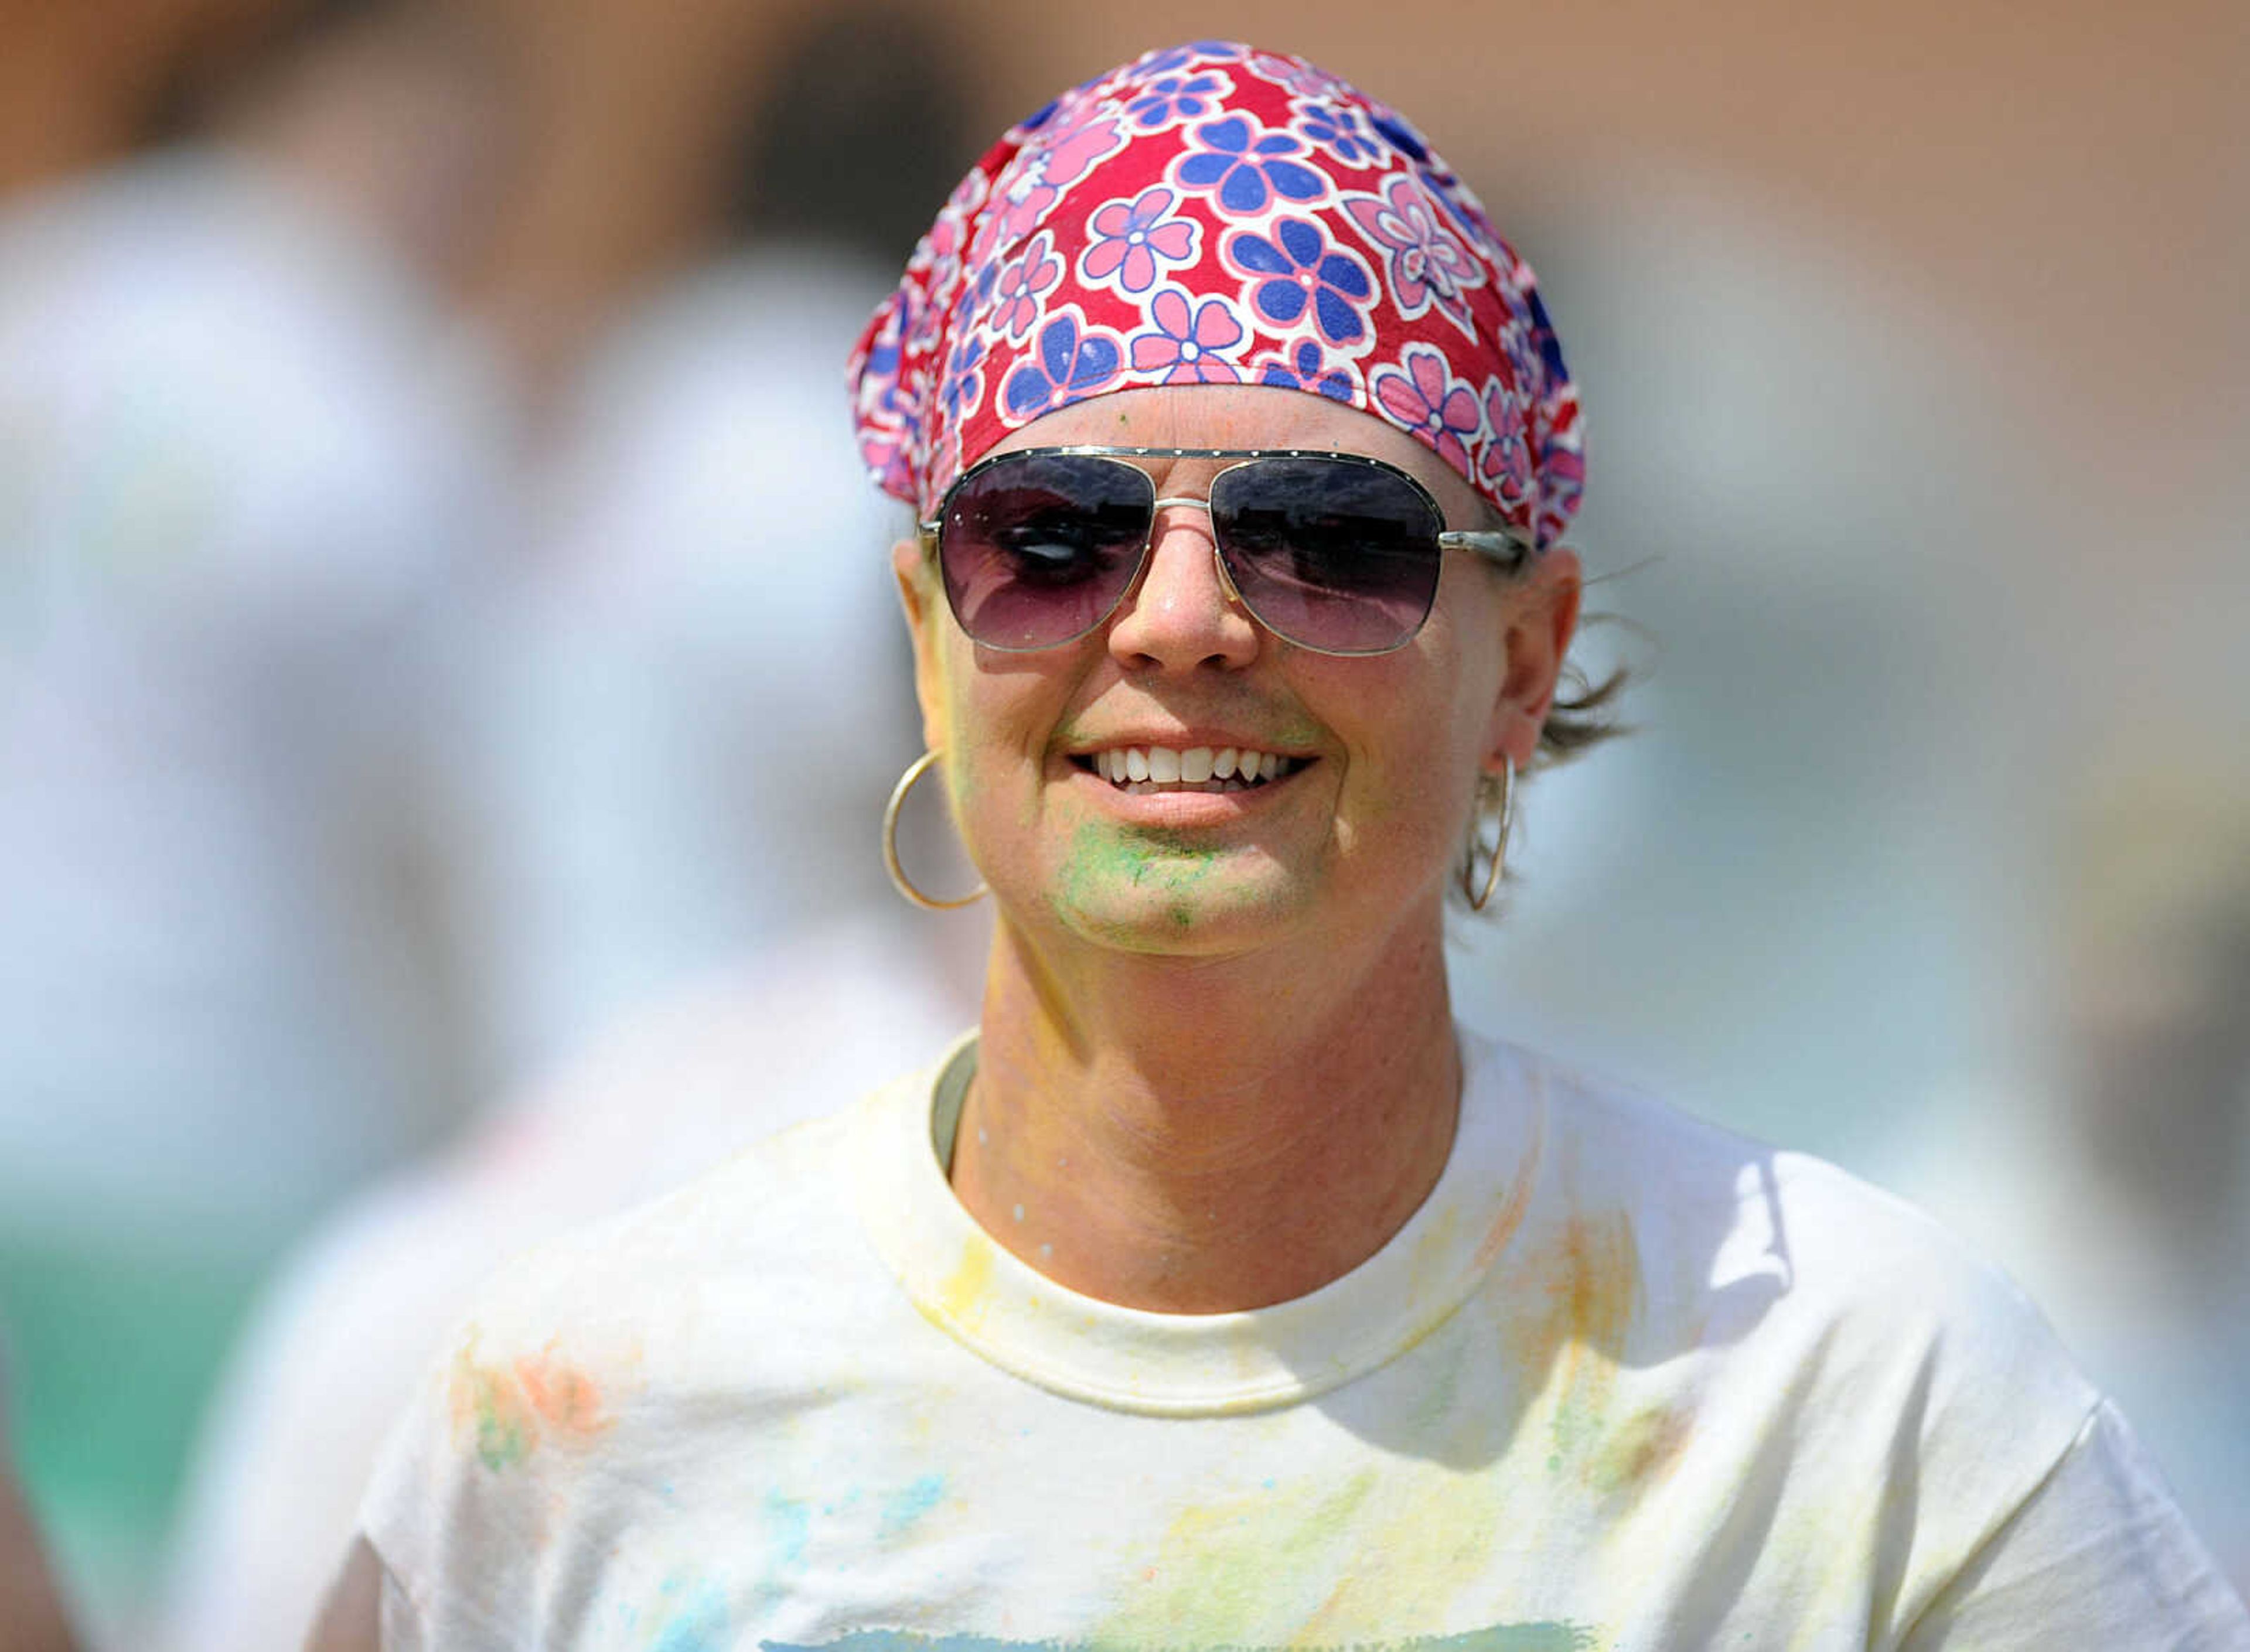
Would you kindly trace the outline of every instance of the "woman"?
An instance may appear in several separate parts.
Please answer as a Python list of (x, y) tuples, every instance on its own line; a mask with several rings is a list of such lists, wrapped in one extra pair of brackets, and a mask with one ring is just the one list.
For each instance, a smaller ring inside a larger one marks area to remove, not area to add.
[(928, 1071), (756, 1152), (665, 1202), (529, 1259), (495, 1284), (397, 1436), (365, 1507), (350, 1622), (401, 1646), (1249, 1646), (1432, 1643), (1522, 1648), (2245, 1644), (2247, 1622), (2115, 1416), (2016, 1295), (1908, 1212), (1826, 1166), (1744, 1144), (1456, 1028), (1441, 950), (1449, 891), (1481, 907), (1497, 879), (1519, 773), (1590, 729), (1555, 706), (1577, 610), (1578, 567), (1558, 544), (1581, 483), (1577, 399), (1525, 266), (1399, 116), (1301, 60), (1200, 42), (1103, 75), (1010, 133), (956, 192), (870, 329), (853, 371), (862, 449), (923, 527), (894, 553), (930, 753), (901, 787), (938, 767), (998, 913), (980, 1029)]

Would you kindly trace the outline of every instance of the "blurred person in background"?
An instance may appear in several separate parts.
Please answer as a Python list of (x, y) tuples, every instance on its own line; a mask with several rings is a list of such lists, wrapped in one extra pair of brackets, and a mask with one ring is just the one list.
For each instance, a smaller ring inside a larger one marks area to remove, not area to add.
[(855, 549), (896, 535), (901, 514), (870, 492), (847, 430), (807, 411), (832, 404), (849, 345), (964, 156), (948, 41), (896, 5), (832, 6), (758, 70), (770, 94), (747, 113), (727, 251), (646, 293), (620, 317), (561, 403), (540, 473), (537, 539), (493, 595), (449, 770), (457, 777), (462, 915), (503, 1102), (449, 1153), (355, 1201), (299, 1253), (264, 1298), (208, 1417), (175, 1543), (162, 1645), (180, 1652), (296, 1643), (347, 1543), (381, 1436), (481, 1274), (510, 1253), (676, 1184), (836, 1095), (857, 1093), (913, 1063), (972, 1015), (981, 925), (917, 925), (887, 889), (872, 830), (886, 788), (913, 753), (907, 652), (890, 635), (888, 571)]
[(2064, 851), (2053, 914), (2059, 943), (2056, 1045), (2046, 1087), (1985, 1087), (1943, 1098), (1965, 1120), (1964, 1139), (1901, 1154), (1894, 1177), (2020, 1272), (2088, 1360), (2107, 1373), (2122, 1397), (2184, 1446), (2166, 1461), (2219, 1560), (2238, 1578), (2250, 1577), (2250, 1513), (2238, 1495), (2250, 1471), (2250, 774), (2205, 754), (2164, 764), (2144, 751), (2103, 764)]
[[(1446, 888), (1488, 898), (1576, 616), (1577, 560), (1555, 545), (1578, 494), (1577, 403), (1527, 270), (1405, 120), (1300, 61), (1204, 41), (1098, 76), (1012, 130), (956, 191), (864, 341), (858, 410), (869, 464), (927, 520), (894, 553), (929, 747), (901, 786), (944, 759), (956, 819), (1000, 905), (982, 1033), (846, 1116), (785, 1137), (670, 1199), (542, 1251), (487, 1291), (385, 1457), (333, 1625), (342, 1645), (839, 1643), (967, 1635), (989, 1644), (1757, 1643), (1912, 1646), (2238, 1643), (2249, 1629), (2114, 1415), (2013, 1293), (1896, 1206), (1812, 1160), (1764, 1153), (1453, 1027), (1439, 952)], [(1247, 772), (1191, 740), (1223, 733), (1274, 754)], [(1293, 342), (1260, 389), (1232, 382), (1262, 343)], [(1381, 531), (1396, 561), (1351, 554)]]
[(502, 507), (510, 435), (500, 371), (463, 327), (452, 303), (509, 164), (507, 75), (492, 42), (440, 8), (369, 0), (287, 10), (175, 76), (175, 141), (103, 169), (14, 195), (0, 217), (0, 1332), (17, 1343), (24, 1470), (90, 1610), (129, 1616), (216, 1332), (266, 1255), (341, 1187), (429, 1137), (445, 1091), (431, 1045), (419, 859), (435, 622), (464, 589)]

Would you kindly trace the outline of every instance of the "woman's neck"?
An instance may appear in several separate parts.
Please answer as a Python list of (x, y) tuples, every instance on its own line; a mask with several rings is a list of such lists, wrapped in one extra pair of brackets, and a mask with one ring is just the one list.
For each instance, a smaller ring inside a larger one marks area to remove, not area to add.
[(1323, 937), (1307, 937), (1286, 959), (1270, 953), (1220, 960), (1046, 953), (1004, 918), (994, 938), (977, 1076), (963, 1110), (950, 1174), (963, 1206), (1000, 1244), (1061, 1285), (1113, 1303), (1159, 1311), (1212, 1312), (1263, 1306), (1309, 1292), (1364, 1262), (1405, 1222), (1433, 1187), (1450, 1153), (1461, 1080), (1446, 989), (1441, 932), (1435, 909), (1400, 926), (1364, 957), (1342, 958)]

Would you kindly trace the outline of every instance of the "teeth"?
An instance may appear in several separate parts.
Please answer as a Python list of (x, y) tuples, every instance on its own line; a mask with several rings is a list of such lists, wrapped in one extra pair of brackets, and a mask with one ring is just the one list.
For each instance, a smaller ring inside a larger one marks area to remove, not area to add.
[(1165, 788), (1189, 788), (1211, 791), (1238, 790), (1277, 779), (1299, 766), (1294, 760), (1246, 748), (1199, 747), (1183, 750), (1157, 747), (1126, 747), (1095, 753), (1088, 759), (1093, 770), (1111, 782), (1137, 793)]

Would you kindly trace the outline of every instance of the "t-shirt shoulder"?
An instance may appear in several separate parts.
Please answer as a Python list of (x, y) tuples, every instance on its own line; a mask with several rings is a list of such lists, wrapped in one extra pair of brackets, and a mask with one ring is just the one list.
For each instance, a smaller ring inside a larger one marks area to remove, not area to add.
[[(1549, 1120), (1540, 1198), (1493, 1284), (1521, 1301), (1563, 1300), (1598, 1322), (1609, 1300), (1609, 1339), (1622, 1368), (1647, 1370), (1681, 1360), (1692, 1392), (1697, 1366), (1726, 1373), (1729, 1389), (1756, 1396), (1755, 1411), (1729, 1420), (1743, 1435), (1770, 1434), (1777, 1475), (1856, 1463), (1887, 1491), (1879, 1512), (1927, 1553), (1970, 1554), (2033, 1495), (2069, 1450), (2102, 1397), (2072, 1362), (2037, 1309), (2007, 1277), (1908, 1203), (1814, 1156), (1774, 1149), (1621, 1088), (1592, 1083), (1530, 1058), (1546, 1091)], [(1702, 1403), (1722, 1417), (1731, 1403), (1714, 1392)], [(1917, 1477), (1903, 1481), (1886, 1465), (1914, 1463)]]
[[(1549, 1112), (1548, 1186), (1560, 1219), (1584, 1223), (1605, 1215), (1631, 1232), (1634, 1265), (1649, 1301), (1670, 1300), (1715, 1330), (1750, 1318), (1760, 1304), (1791, 1298), (1819, 1309), (1830, 1339), (1862, 1325), (1876, 1346), (1894, 1346), (1909, 1326), (1945, 1340), (2019, 1351), (2039, 1365), (2068, 1365), (2044, 1318), (2014, 1283), (1915, 1206), (1828, 1161), (1727, 1131), (1625, 1087), (1590, 1080), (1530, 1057), (1518, 1057), (1537, 1069)], [(2074, 1432), (2099, 1397), (2081, 1380), (2071, 1387)]]
[(764, 1273), (786, 1267), (789, 1254), (809, 1229), (836, 1218), (838, 1158), (851, 1114), (848, 1109), (797, 1124), (752, 1145), (679, 1188), (540, 1244), (500, 1266), (475, 1296), (465, 1327), (488, 1348), (530, 1352), (562, 1337), (614, 1338), (629, 1334), (680, 1296), (707, 1289), (717, 1276), (748, 1266)]
[(544, 1538), (545, 1509), (579, 1506), (615, 1462), (659, 1458), (670, 1448), (650, 1424), (714, 1394), (734, 1394), (739, 1405), (795, 1382), (783, 1339), (744, 1339), (738, 1327), (763, 1323), (780, 1301), (805, 1321), (848, 1318), (866, 1305), (850, 1294), (798, 1288), (818, 1272), (804, 1263), (817, 1249), (833, 1249), (851, 1219), (838, 1155), (848, 1129), (849, 1112), (798, 1124), (752, 1146), (687, 1187), (528, 1251), (500, 1268), (474, 1296), (469, 1313), (437, 1352), (414, 1400), (396, 1425), (361, 1508), (360, 1525), (400, 1593), (403, 1615), (431, 1611), (424, 1592), (444, 1587), (447, 1624), (531, 1621), (528, 1576), (453, 1565), (455, 1556), (496, 1543), (534, 1553)]

